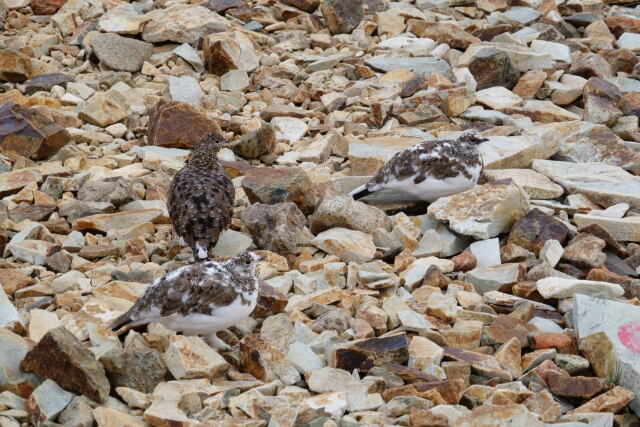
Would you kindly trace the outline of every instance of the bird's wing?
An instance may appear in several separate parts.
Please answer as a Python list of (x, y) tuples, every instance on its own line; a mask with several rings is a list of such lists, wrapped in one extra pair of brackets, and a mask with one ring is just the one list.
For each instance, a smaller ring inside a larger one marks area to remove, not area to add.
[(171, 185), (169, 210), (172, 222), (179, 235), (190, 234), (196, 240), (207, 237), (211, 228), (228, 228), (233, 210), (235, 190), (229, 177), (223, 173), (200, 173), (196, 170), (184, 170), (174, 178)]

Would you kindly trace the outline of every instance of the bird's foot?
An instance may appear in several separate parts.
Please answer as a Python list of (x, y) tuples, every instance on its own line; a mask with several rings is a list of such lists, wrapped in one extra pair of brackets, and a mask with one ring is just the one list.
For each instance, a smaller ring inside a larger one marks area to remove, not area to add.
[(231, 347), (219, 338), (217, 337), (216, 333), (213, 333), (207, 337), (207, 341), (211, 347), (218, 350), (222, 350), (226, 351), (231, 349)]

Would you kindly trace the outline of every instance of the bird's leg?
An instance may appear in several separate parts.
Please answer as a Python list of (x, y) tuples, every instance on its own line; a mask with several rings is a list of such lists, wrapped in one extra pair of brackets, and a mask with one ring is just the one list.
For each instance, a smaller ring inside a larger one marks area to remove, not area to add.
[(217, 336), (215, 331), (214, 333), (210, 334), (206, 339), (210, 346), (215, 349), (220, 350), (227, 350), (231, 349), (231, 347), (219, 338)]

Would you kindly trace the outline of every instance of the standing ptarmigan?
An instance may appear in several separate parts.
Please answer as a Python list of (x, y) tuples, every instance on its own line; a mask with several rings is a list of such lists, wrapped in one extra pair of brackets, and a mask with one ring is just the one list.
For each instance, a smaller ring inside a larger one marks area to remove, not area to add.
[(383, 189), (392, 189), (408, 193), (422, 200), (431, 202), (441, 197), (457, 193), (472, 188), (476, 183), (482, 171), (483, 165), (482, 158), (478, 148), (478, 144), (489, 140), (474, 131), (468, 131), (455, 140), (441, 139), (425, 141), (397, 153), (365, 184), (353, 190), (350, 194), (356, 200)]
[(135, 326), (153, 322), (159, 323), (172, 330), (190, 335), (197, 334), (206, 336), (210, 344), (217, 348), (228, 348), (228, 345), (217, 338), (216, 333), (235, 324), (240, 320), (250, 315), (256, 306), (259, 290), (259, 280), (256, 276), (256, 266), (262, 257), (250, 252), (243, 252), (223, 262), (210, 261), (191, 264), (177, 269), (156, 280), (149, 286), (128, 311), (114, 320), (109, 329), (113, 331), (125, 326)]
[(234, 205), (235, 191), (232, 181), (224, 171), (218, 160), (217, 154), (219, 149), (227, 145), (227, 141), (220, 135), (212, 133), (201, 140), (192, 152), (186, 164), (174, 177), (170, 184), (167, 204), (171, 222), (176, 233), (192, 250), (196, 261), (203, 261), (208, 259), (222, 232), (228, 228), (230, 224)]

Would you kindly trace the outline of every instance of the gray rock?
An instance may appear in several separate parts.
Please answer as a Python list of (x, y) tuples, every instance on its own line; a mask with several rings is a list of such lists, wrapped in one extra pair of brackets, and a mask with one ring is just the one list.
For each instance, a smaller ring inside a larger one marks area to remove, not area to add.
[(315, 371), (324, 367), (324, 363), (307, 344), (296, 342), (291, 344), (287, 353), (286, 358), (301, 374), (306, 374), (309, 372)]
[(3, 348), (0, 352), (0, 389), (7, 390), (17, 394), (23, 394), (23, 390), (32, 390), (42, 382), (41, 378), (34, 374), (22, 371), (20, 368), (20, 363), (25, 356), (29, 348), (29, 344), (20, 336), (4, 328), (0, 328), (0, 348)]
[(49, 92), (53, 86), (57, 85), (64, 86), (66, 83), (73, 82), (75, 78), (71, 75), (60, 73), (54, 73), (50, 74), (43, 74), (32, 77), (25, 85), (25, 93), (29, 95), (39, 91)]
[(137, 348), (132, 346), (126, 349), (115, 348), (109, 351), (100, 357), (100, 361), (104, 367), (108, 379), (113, 390), (117, 387), (126, 387), (140, 391), (144, 393), (151, 393), (160, 382), (164, 380), (167, 369), (160, 353), (152, 348)]
[(96, 57), (105, 65), (115, 70), (135, 72), (140, 70), (144, 62), (150, 58), (153, 52), (153, 44), (130, 38), (121, 36), (114, 33), (101, 33), (91, 38), (91, 46)]
[(242, 137), (242, 139), (236, 144), (231, 147), (234, 153), (244, 158), (249, 159), (257, 158), (263, 155), (272, 153), (275, 149), (276, 145), (276, 136), (275, 131), (272, 126), (265, 122), (263, 122), (261, 128)]
[(133, 201), (136, 197), (129, 182), (122, 179), (116, 180), (103, 180), (99, 181), (95, 180), (85, 182), (80, 189), (78, 193), (78, 199), (85, 202), (107, 202), (112, 204), (117, 207)]
[(453, 79), (453, 73), (448, 63), (440, 58), (432, 57), (418, 57), (406, 58), (398, 57), (376, 56), (365, 61), (366, 64), (378, 71), (387, 72), (402, 68), (407, 69), (412, 72), (428, 77), (431, 73), (439, 73), (448, 78)]
[(504, 286), (514, 284), (521, 280), (524, 272), (520, 264), (514, 263), (507, 263), (490, 267), (476, 268), (468, 272), (468, 281), (472, 283), (476, 291), (481, 295), (490, 291), (497, 291)]
[(292, 251), (297, 245), (300, 234), (305, 226), (306, 220), (305, 216), (294, 203), (289, 202), (268, 205), (257, 203), (249, 206), (242, 212), (241, 217), (245, 225), (253, 237), (258, 247), (279, 253), (287, 253)]
[(562, 369), (566, 370), (569, 374), (573, 375), (587, 370), (590, 365), (588, 360), (578, 355), (561, 353), (559, 353), (554, 357), (554, 362)]
[(176, 101), (184, 102), (191, 105), (197, 105), (198, 103), (205, 95), (197, 80), (190, 76), (183, 76), (179, 77), (169, 76), (169, 91), (172, 99)]
[(94, 418), (92, 414), (93, 409), (89, 402), (90, 402), (85, 396), (75, 396), (71, 402), (59, 416), (58, 418), (58, 422), (66, 427), (92, 427), (94, 424)]
[(63, 411), (72, 400), (74, 395), (57, 385), (54, 381), (47, 379), (33, 391), (26, 403), (27, 412), (32, 423), (37, 424), (47, 421), (53, 420), (59, 413)]
[(367, 233), (373, 234), (378, 227), (390, 231), (392, 227), (392, 220), (381, 210), (377, 208), (355, 200), (349, 196), (335, 196), (325, 197), (318, 206), (313, 214), (309, 218), (310, 226), (310, 230), (315, 234), (334, 227), (342, 227)]

